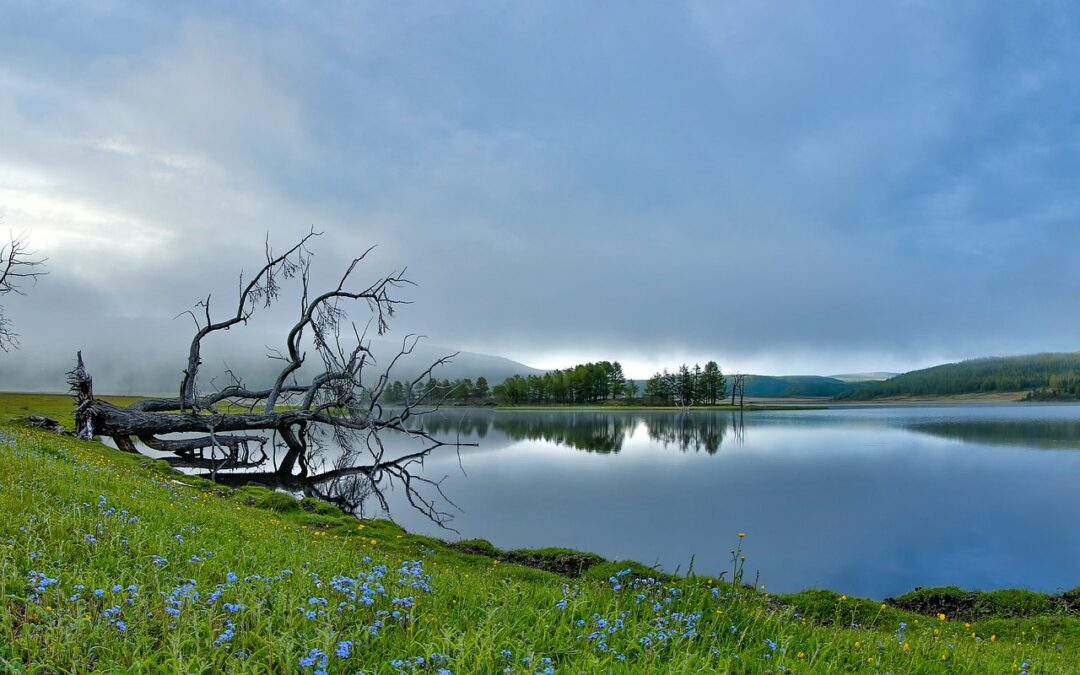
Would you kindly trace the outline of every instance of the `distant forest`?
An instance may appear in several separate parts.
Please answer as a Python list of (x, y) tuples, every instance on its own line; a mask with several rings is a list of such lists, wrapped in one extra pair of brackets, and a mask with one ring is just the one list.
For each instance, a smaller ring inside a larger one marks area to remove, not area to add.
[(885, 381), (867, 384), (836, 397), (843, 400), (869, 400), (888, 397), (921, 396), (946, 396), (963, 394), (1029, 392), (1029, 398), (1044, 400), (1080, 398), (1080, 352), (1067, 353), (1047, 353), (1023, 356), (983, 358), (942, 365), (910, 372)]
[(829, 398), (864, 387), (864, 383), (851, 383), (828, 377), (800, 376), (725, 375), (716, 361), (710, 361), (703, 366), (684, 364), (673, 371), (664, 370), (656, 373), (646, 381), (635, 381), (626, 377), (619, 361), (581, 364), (536, 375), (514, 375), (493, 386), (484, 378), (430, 379), (417, 390), (408, 392), (408, 383), (397, 381), (388, 386), (383, 398), (388, 403), (404, 402), (407, 396), (413, 399), (421, 395), (428, 401), (523, 405), (568, 404), (577, 405), (619, 402), (661, 406), (722, 404), (733, 395), (733, 390), (748, 397), (771, 398)]
[(468, 377), (451, 381), (429, 379), (421, 392), (409, 392), (406, 384), (396, 381), (388, 387), (383, 399), (390, 403), (404, 402), (407, 395), (423, 394), (426, 400), (486, 402), (491, 401), (514, 404), (590, 404), (616, 399), (631, 399), (637, 396), (637, 384), (625, 377), (622, 367), (618, 362), (603, 362), (582, 364), (561, 370), (556, 369), (540, 375), (514, 375), (492, 388), (484, 377), (477, 378), (475, 382)]
[(634, 399), (637, 395), (637, 384), (626, 378), (619, 362), (602, 361), (597, 363), (580, 364), (563, 370), (553, 370), (542, 375), (512, 376), (494, 388), (493, 393), (498, 401), (513, 404), (581, 404), (596, 403), (612, 399)]

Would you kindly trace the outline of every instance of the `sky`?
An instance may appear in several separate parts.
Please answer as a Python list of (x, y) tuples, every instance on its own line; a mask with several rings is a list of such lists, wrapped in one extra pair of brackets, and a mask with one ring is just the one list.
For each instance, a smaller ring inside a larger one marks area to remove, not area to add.
[(598, 359), (620, 360), (635, 378), (683, 361), (717, 359), (726, 370), (786, 375), (900, 370), (977, 356), (1080, 349), (1080, 6), (1067, 2), (942, 1), (514, 2), (263, 3), (0, 2), (0, 228), (27, 233), (50, 271), (27, 296), (1, 300), (23, 338), (19, 359), (50, 359), (89, 344), (133, 358), (172, 358), (191, 324), (172, 318), (212, 291), (225, 304), (241, 270), (259, 266), (265, 238), (282, 248), (315, 227), (318, 279), (335, 277), (354, 255), (378, 244), (360, 273), (367, 280), (406, 267), (413, 281), (393, 333), (422, 332), (434, 344), (510, 357), (543, 369)]

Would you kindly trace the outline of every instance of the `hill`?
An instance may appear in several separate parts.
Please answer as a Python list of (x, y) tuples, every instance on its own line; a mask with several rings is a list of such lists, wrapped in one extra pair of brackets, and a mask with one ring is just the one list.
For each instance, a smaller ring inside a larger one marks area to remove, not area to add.
[(1075, 398), (1080, 396), (1080, 352), (1065, 353), (1046, 353), (1031, 355), (981, 358), (946, 364), (909, 372), (886, 381), (869, 383), (851, 391), (838, 394), (837, 398), (843, 400), (869, 400), (894, 397), (916, 397), (1025, 392), (1034, 392), (1037, 398)]
[(779, 376), (747, 375), (745, 396), (760, 398), (802, 398), (833, 397), (854, 391), (862, 387), (862, 383), (846, 382), (837, 378), (820, 376)]
[[(747, 375), (745, 396), (755, 398), (830, 398), (860, 388), (864, 383), (852, 381), (847, 382), (837, 377), (817, 376), (783, 376)], [(638, 392), (644, 392), (648, 380), (634, 380), (638, 387)], [(730, 396), (731, 375), (727, 374), (727, 391), (726, 396)]]
[(863, 372), (832, 375), (828, 377), (851, 383), (882, 381), (896, 377), (899, 373), (879, 371)]
[[(190, 336), (176, 329), (175, 325), (149, 322), (138, 329), (145, 339), (136, 358), (132, 358), (131, 347), (90, 335), (77, 342), (94, 373), (96, 390), (111, 394), (163, 395), (176, 392), (185, 360)], [(74, 350), (32, 344), (13, 357), (0, 361), (0, 391), (58, 392), (67, 391), (66, 373), (74, 364)], [(280, 368), (280, 362), (266, 358), (266, 346), (280, 343), (280, 336), (269, 332), (251, 332), (236, 344), (227, 342), (211, 343), (206, 351), (202, 374), (206, 381), (229, 382), (226, 367), (243, 374), (248, 383), (271, 382)], [(471, 352), (461, 352), (449, 362), (436, 369), (434, 375), (440, 379), (476, 378), (482, 376), (494, 384), (514, 375), (541, 375), (546, 372), (503, 357)], [(398, 362), (391, 379), (410, 380), (439, 358), (458, 350), (420, 342), (409, 356)], [(392, 359), (401, 343), (381, 339), (372, 341), (372, 350), (376, 360), (375, 370)], [(307, 373), (306, 369), (299, 372), (301, 379)]]

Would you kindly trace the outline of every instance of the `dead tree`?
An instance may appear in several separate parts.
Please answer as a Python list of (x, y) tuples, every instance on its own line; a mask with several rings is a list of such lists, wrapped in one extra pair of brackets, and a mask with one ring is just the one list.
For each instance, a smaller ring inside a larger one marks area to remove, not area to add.
[[(264, 265), (246, 283), (242, 277), (235, 308), (224, 316), (214, 316), (209, 295), (188, 313), (196, 325), (176, 397), (144, 399), (123, 407), (95, 398), (91, 378), (80, 354), (68, 380), (76, 399), (76, 432), (80, 437), (109, 436), (122, 451), (138, 452), (141, 446), (170, 454), (173, 465), (207, 470), (209, 479), (228, 484), (260, 483), (320, 497), (346, 506), (373, 494), (384, 512), (390, 512), (385, 491), (395, 485), (402, 488), (409, 503), (442, 526), (451, 516), (435, 503), (436, 495), (452, 505), (440, 489), (440, 482), (417, 474), (429, 453), (438, 447), (465, 445), (440, 441), (423, 429), (422, 418), (436, 411), (438, 402), (425, 400), (424, 379), (454, 355), (441, 358), (408, 383), (405, 402), (388, 408), (382, 401), (393, 368), (413, 351), (420, 337), (408, 335), (391, 361), (377, 371), (369, 340), (348, 317), (349, 305), (366, 305), (378, 335), (385, 333), (400, 301), (392, 291), (411, 284), (402, 273), (391, 274), (366, 287), (356, 287), (352, 277), (371, 249), (351, 262), (335, 287), (315, 295), (310, 288), (312, 254), (307, 245), (320, 233), (310, 232), (285, 253), (275, 254), (267, 242)], [(231, 370), (228, 386), (205, 387), (200, 376), (203, 342), (208, 336), (246, 325), (257, 309), (268, 307), (280, 297), (284, 282), (296, 283), (300, 296), (299, 317), (286, 334), (284, 348), (268, 355), (281, 363), (275, 377), (256, 388), (249, 385)], [(411, 439), (416, 448), (404, 453), (388, 451), (382, 435), (393, 433)], [(331, 444), (340, 452), (329, 467), (321, 457)], [(314, 352), (315, 370), (303, 368), (309, 361), (308, 348)]]
[[(0, 248), (0, 296), (11, 294), (25, 295), (24, 286), (28, 283), (36, 283), (37, 278), (47, 273), (41, 269), (46, 259), (37, 257), (36, 253), (29, 249), (26, 233), (10, 234), (8, 242)], [(18, 347), (18, 334), (14, 332), (13, 326), (0, 305), (0, 349), (6, 352)]]
[(735, 406), (736, 396), (738, 396), (740, 409), (744, 406), (745, 388), (745, 374), (737, 373), (732, 376), (731, 402), (731, 406)]

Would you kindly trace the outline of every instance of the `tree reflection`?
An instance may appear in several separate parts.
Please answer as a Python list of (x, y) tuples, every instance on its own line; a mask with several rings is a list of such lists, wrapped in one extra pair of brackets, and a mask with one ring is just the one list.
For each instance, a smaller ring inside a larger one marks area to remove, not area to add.
[(431, 418), (426, 422), (429, 433), (449, 436), (457, 432), (464, 438), (482, 438), (492, 429), (515, 441), (536, 440), (570, 447), (588, 452), (605, 454), (618, 453), (637, 428), (643, 426), (650, 440), (667, 448), (716, 454), (728, 438), (742, 443), (745, 429), (743, 414), (734, 412), (729, 415), (713, 413), (614, 413), (592, 412), (529, 412), (518, 413), (465, 413), (453, 417)]

